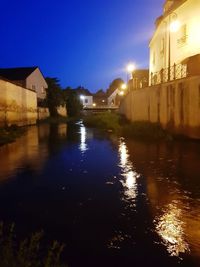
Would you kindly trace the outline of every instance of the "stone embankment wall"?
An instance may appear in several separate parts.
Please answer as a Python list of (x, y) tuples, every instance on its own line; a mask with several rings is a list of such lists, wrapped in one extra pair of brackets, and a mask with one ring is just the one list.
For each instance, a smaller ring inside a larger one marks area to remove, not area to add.
[(10, 125), (15, 124), (19, 126), (35, 124), (37, 119), (37, 97), (35, 92), (31, 90), (22, 87), (5, 80), (1, 79), (0, 80), (0, 127), (4, 127), (6, 125)]
[(59, 106), (58, 108), (57, 106), (57, 111), (59, 115), (66, 117), (67, 115), (67, 110), (65, 106)]
[(163, 128), (168, 130), (175, 134), (179, 134), (194, 138), (200, 139), (200, 76), (196, 76), (178, 80), (160, 85), (158, 85), (136, 90), (128, 93), (121, 103), (119, 110), (119, 112), (125, 115), (130, 121), (146, 121), (154, 123), (160, 123)]
[(43, 120), (49, 117), (50, 116), (49, 109), (47, 108), (42, 107), (38, 107), (38, 120)]

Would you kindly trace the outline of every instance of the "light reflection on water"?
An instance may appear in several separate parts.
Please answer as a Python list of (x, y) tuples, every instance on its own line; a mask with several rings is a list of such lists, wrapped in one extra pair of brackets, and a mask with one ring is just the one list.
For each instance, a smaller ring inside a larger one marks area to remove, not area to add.
[[(120, 139), (119, 148), (119, 153), (120, 161), (119, 166), (121, 169), (121, 175), (125, 178), (121, 180), (121, 182), (124, 188), (124, 194), (125, 200), (135, 200), (138, 194), (137, 183), (137, 179), (139, 176), (137, 172), (135, 172), (133, 167), (132, 163), (129, 158), (129, 154), (128, 149), (125, 142), (123, 138)], [(134, 205), (133, 204), (131, 201), (130, 206)]]
[(181, 211), (180, 206), (177, 202), (173, 202), (165, 207), (163, 215), (162, 215), (155, 220), (156, 224), (156, 229), (157, 233), (162, 237), (163, 243), (167, 248), (167, 250), (171, 256), (178, 256), (181, 254), (179, 253), (184, 253), (189, 252), (189, 245), (186, 240), (185, 233), (185, 229), (186, 225), (184, 221), (182, 219), (182, 209)]
[(85, 126), (81, 125), (80, 128), (80, 133), (79, 131), (80, 135), (80, 144), (79, 148), (82, 153), (86, 153), (84, 152), (87, 151), (88, 147), (86, 143), (87, 134)]

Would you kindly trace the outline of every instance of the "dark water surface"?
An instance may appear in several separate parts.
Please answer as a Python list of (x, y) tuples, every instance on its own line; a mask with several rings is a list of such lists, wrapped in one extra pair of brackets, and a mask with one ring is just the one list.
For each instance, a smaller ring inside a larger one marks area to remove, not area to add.
[(200, 266), (200, 142), (181, 142), (150, 144), (103, 134), (91, 129), (86, 128), (80, 123), (75, 125), (42, 125), (38, 127), (31, 127), (25, 135), (12, 144), (0, 147), (0, 220), (7, 222), (15, 222), (18, 235), (22, 237), (32, 232), (44, 229), (47, 239), (55, 239), (66, 244), (63, 260), (67, 262), (70, 267), (96, 267), (118, 266), (122, 267), (147, 266)]

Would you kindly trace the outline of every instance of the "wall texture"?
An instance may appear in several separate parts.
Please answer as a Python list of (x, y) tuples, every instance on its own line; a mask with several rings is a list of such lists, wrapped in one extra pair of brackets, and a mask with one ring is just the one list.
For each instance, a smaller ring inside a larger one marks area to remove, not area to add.
[(200, 76), (196, 76), (158, 85), (136, 90), (128, 93), (121, 103), (119, 111), (132, 121), (143, 121), (156, 122), (160, 123), (162, 127), (176, 134), (181, 134), (193, 138), (200, 139)]
[(35, 124), (37, 119), (37, 98), (36, 93), (30, 90), (24, 88), (7, 81), (0, 79), (0, 126), (10, 125), (15, 124), (20, 126), (25, 125)]

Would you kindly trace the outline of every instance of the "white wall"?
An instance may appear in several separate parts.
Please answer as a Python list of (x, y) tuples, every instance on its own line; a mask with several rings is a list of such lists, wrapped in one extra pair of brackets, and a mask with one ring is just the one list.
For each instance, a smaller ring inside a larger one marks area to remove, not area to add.
[[(172, 12), (170, 16), (173, 21), (173, 14), (176, 13), (177, 19), (180, 23), (180, 27), (178, 31), (170, 34), (171, 38), (171, 67), (174, 63), (178, 64), (186, 58), (200, 53), (200, 36), (199, 32), (200, 26), (200, 0), (187, 0), (180, 6)], [(150, 43), (150, 67), (149, 65), (150, 72), (157, 72), (164, 68), (168, 68), (169, 42), (169, 16), (164, 16), (163, 20), (155, 31), (154, 35)], [(186, 42), (181, 42), (182, 32), (184, 25), (186, 26)], [(164, 46), (163, 54), (162, 51), (162, 46)], [(155, 63), (154, 60), (154, 54), (155, 56)]]
[(23, 125), (35, 124), (37, 119), (37, 97), (35, 92), (24, 88), (22, 87), (7, 81), (3, 80), (0, 79), (0, 126), (15, 124), (20, 126)]
[(39, 69), (38, 67), (26, 80), (26, 88), (32, 89), (36, 91), (37, 95), (37, 98), (42, 99), (44, 99), (46, 96), (46, 89), (48, 86), (42, 74)]

